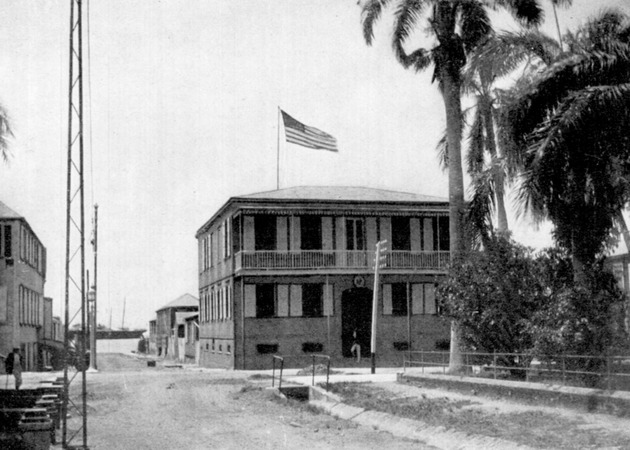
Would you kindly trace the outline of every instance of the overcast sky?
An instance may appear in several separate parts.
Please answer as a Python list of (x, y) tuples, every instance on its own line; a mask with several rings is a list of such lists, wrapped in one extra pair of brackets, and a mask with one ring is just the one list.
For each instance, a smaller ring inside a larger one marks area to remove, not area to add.
[[(367, 47), (362, 36), (357, 0), (210, 1), (206, 0), (97, 0), (84, 2), (89, 15), (83, 22), (90, 35), (84, 39), (86, 107), (86, 231), (91, 231), (92, 204), (99, 203), (99, 322), (121, 326), (123, 304), (126, 298), (125, 325), (146, 327), (155, 310), (186, 292), (198, 296), (196, 231), (229, 197), (276, 189), (279, 106), (302, 122), (336, 136), (340, 153), (320, 152), (280, 142), (280, 187), (307, 185), (356, 185), (447, 197), (447, 177), (439, 168), (434, 147), (445, 125), (443, 106), (435, 85), (430, 84), (431, 70), (419, 75), (401, 68), (392, 55), (387, 17), (377, 28), (375, 46)], [(0, 164), (0, 200), (25, 217), (48, 250), (48, 272), (44, 295), (55, 298), (55, 314), (61, 315), (64, 292), (69, 0), (3, 0), (0, 4), (0, 102), (9, 112), (15, 133), (9, 164)], [(573, 9), (559, 11), (563, 31), (605, 6), (619, 6), (630, 12), (628, 0), (575, 0)], [(549, 243), (547, 228), (537, 232), (529, 223), (512, 223), (517, 239), (535, 247)], [(556, 36), (551, 10), (543, 30)], [(515, 28), (507, 21), (499, 26)], [(91, 247), (86, 255), (91, 266)]]

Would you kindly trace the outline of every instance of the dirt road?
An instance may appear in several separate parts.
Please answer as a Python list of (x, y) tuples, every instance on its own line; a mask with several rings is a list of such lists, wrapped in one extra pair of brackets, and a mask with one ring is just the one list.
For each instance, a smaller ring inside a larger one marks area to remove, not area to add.
[[(137, 449), (379, 449), (385, 448), (408, 449), (430, 449), (420, 443), (394, 437), (390, 434), (369, 429), (319, 413), (307, 405), (280, 399), (264, 388), (270, 385), (270, 380), (248, 379), (246, 374), (221, 371), (203, 372), (161, 367), (147, 368), (144, 361), (122, 356), (102, 355), (99, 360), (99, 373), (88, 375), (88, 445), (92, 450)], [(68, 423), (74, 426), (80, 421), (76, 415)], [(80, 386), (77, 382), (73, 387), (74, 393)]]

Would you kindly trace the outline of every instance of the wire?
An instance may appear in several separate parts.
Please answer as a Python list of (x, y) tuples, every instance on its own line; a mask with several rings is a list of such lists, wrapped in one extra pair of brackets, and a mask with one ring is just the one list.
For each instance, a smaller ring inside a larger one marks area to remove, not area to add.
[(93, 165), (94, 155), (93, 148), (92, 109), (91, 64), (91, 42), (90, 37), (91, 33), (90, 28), (90, 1), (86, 1), (86, 19), (87, 31), (86, 35), (87, 39), (87, 96), (88, 111), (89, 133), (88, 139), (89, 143), (90, 165), (90, 182), (91, 204), (94, 205), (94, 169)]

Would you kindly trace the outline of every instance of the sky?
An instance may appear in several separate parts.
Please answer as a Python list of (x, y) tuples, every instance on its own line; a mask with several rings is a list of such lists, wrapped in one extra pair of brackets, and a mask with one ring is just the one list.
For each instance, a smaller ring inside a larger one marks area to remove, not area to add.
[[(429, 71), (418, 74), (402, 68), (393, 57), (388, 16), (376, 26), (374, 46), (364, 44), (357, 0), (96, 0), (84, 1), (85, 179), (86, 233), (91, 233), (93, 205), (98, 203), (98, 322), (115, 327), (124, 326), (146, 328), (158, 309), (186, 292), (198, 296), (196, 231), (231, 197), (276, 189), (278, 171), (280, 188), (313, 185), (363, 186), (447, 197), (447, 175), (439, 167), (435, 147), (445, 127), (443, 103)], [(47, 249), (46, 296), (54, 298), (54, 314), (63, 316), (66, 216), (69, 0), (3, 0), (0, 4), (0, 104), (9, 112), (14, 132), (9, 163), (0, 164), (0, 200), (24, 217)], [(285, 143), (279, 124), (279, 107), (306, 124), (328, 132), (338, 139), (339, 153), (316, 151)], [(630, 13), (628, 0), (574, 0), (572, 9), (559, 9), (561, 30), (571, 29), (603, 7), (616, 6)], [(512, 220), (515, 239), (536, 248), (551, 244), (548, 224), (538, 228), (526, 219)], [(556, 37), (550, 6), (546, 4), (544, 31)], [(516, 25), (496, 15), (496, 28), (516, 29)], [(92, 252), (88, 238), (85, 255), (91, 272)]]

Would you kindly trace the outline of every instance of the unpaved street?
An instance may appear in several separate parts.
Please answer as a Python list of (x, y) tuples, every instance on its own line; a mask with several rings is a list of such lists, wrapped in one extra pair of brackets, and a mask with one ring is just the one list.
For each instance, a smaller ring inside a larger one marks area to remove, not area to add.
[[(236, 372), (215, 371), (205, 372), (160, 367), (148, 368), (145, 361), (122, 356), (104, 355), (99, 360), (100, 373), (88, 375), (88, 444), (91, 449), (335, 449), (380, 449), (384, 448), (415, 449), (431, 448), (420, 443), (396, 438), (390, 434), (369, 429), (319, 413), (307, 405), (276, 398), (266, 387), (270, 385), (270, 379), (248, 379), (246, 375)], [(72, 390), (78, 394), (79, 383), (75, 383)], [(75, 416), (69, 424), (78, 420)]]

